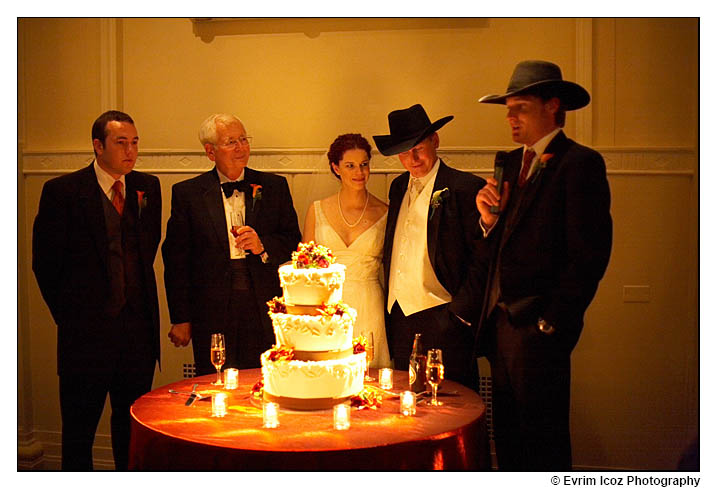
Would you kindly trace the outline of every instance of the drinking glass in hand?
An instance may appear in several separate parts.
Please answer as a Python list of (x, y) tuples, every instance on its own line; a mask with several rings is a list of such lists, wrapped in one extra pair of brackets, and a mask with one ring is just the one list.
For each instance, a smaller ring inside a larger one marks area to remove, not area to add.
[(236, 238), (239, 234), (239, 229), (244, 226), (244, 220), (241, 212), (233, 210), (230, 214), (231, 218), (231, 231), (232, 235)]
[(226, 357), (225, 342), (224, 335), (220, 333), (212, 334), (211, 339), (211, 361), (217, 371), (217, 380), (212, 384), (217, 385), (222, 385), (221, 374), (221, 367), (224, 365)]
[(432, 398), (427, 405), (436, 406), (444, 405), (437, 400), (437, 394), (438, 388), (444, 378), (444, 367), (442, 357), (442, 351), (439, 349), (429, 349), (427, 356), (426, 372), (427, 380), (431, 386), (432, 390)]
[(366, 350), (366, 368), (364, 380), (367, 381), (375, 381), (376, 379), (369, 376), (369, 363), (373, 360), (374, 356), (374, 341), (373, 332), (360, 334), (365, 337), (367, 341)]

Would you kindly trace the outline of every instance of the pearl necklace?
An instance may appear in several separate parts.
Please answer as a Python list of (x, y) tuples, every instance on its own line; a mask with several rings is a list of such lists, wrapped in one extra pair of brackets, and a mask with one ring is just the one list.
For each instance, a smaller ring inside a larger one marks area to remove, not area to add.
[(369, 198), (369, 194), (367, 190), (366, 200), (361, 214), (358, 220), (354, 224), (350, 224), (346, 219), (342, 211), (340, 196), (340, 193), (337, 194), (337, 197), (340, 215), (345, 224), (350, 228), (356, 227), (361, 221), (364, 215), (367, 208)]

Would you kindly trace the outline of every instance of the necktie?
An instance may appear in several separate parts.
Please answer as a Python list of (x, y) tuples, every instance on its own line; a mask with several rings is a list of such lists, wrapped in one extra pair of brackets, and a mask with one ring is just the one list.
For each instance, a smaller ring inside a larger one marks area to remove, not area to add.
[(125, 198), (123, 197), (122, 192), (123, 185), (121, 181), (117, 180), (112, 184), (112, 189), (114, 192), (112, 203), (115, 208), (120, 216), (122, 216), (125, 202)]
[(234, 181), (222, 183), (221, 186), (224, 194), (227, 198), (231, 197), (235, 189), (241, 192), (250, 192), (250, 185), (244, 180), (239, 181)]
[(531, 164), (535, 156), (535, 152), (531, 149), (528, 149), (524, 152), (522, 168), (520, 174), (518, 183), (519, 187), (523, 187), (525, 185), (528, 174), (531, 167)]
[(409, 207), (413, 204), (423, 189), (423, 184), (419, 178), (411, 178), (409, 193)]

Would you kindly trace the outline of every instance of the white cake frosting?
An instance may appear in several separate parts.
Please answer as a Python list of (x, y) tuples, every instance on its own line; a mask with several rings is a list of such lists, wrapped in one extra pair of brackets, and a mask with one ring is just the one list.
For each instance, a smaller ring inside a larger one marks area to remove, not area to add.
[(279, 274), (280, 284), (283, 289), (284, 302), (295, 305), (320, 305), (324, 303), (336, 303), (342, 299), (342, 286), (345, 279), (345, 265), (335, 263), (326, 268), (318, 268), (296, 269), (290, 264), (284, 265), (279, 268)]
[[(335, 400), (316, 406), (320, 408), (330, 406), (339, 401), (360, 392), (363, 388), (363, 380), (366, 363), (366, 353), (355, 354), (343, 359), (320, 361), (268, 361), (269, 352), (264, 352), (261, 357), (265, 396), (269, 395), (270, 400), (274, 397), (279, 398), (280, 405), (285, 405), (291, 408), (313, 408), (309, 406), (303, 407), (300, 401), (325, 400)], [(294, 399), (295, 404), (282, 402), (282, 398)]]
[(344, 350), (352, 347), (353, 326), (356, 318), (356, 311), (352, 308), (347, 308), (343, 315), (336, 314), (332, 316), (320, 315), (296, 315), (284, 313), (269, 313), (273, 326), (277, 344), (300, 351), (321, 351)]

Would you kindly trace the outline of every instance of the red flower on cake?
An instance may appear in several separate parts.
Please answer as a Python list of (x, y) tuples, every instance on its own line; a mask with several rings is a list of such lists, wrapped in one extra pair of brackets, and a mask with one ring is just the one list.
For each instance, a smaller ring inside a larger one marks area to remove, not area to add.
[(353, 352), (354, 354), (358, 354), (364, 352), (366, 352), (367, 340), (365, 337), (361, 336), (358, 337), (353, 339)]
[(294, 267), (298, 269), (315, 268), (326, 268), (335, 262), (335, 258), (329, 249), (324, 246), (316, 244), (312, 241), (305, 243), (299, 243), (296, 251), (292, 253), (292, 260)]
[(269, 351), (268, 360), (273, 362), (282, 361), (289, 361), (293, 359), (293, 349), (289, 348), (273, 346)]
[(263, 395), (264, 385), (263, 380), (261, 377), (253, 386), (251, 390), (251, 394), (256, 398), (261, 398)]
[(282, 298), (276, 296), (275, 298), (267, 302), (267, 304), (271, 313), (282, 313), (286, 314), (287, 310), (286, 306)]

